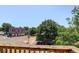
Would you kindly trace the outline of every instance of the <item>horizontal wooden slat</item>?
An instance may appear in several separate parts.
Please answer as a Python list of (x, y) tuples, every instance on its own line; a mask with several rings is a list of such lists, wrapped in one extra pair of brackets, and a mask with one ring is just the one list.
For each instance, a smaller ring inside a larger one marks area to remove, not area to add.
[(54, 48), (55, 49), (50, 48), (52, 49), (46, 48), (41, 48), (37, 47), (37, 48), (32, 47), (34, 48), (30, 47), (24, 47), (12, 46), (0, 46), (0, 52), (3, 53), (54, 53), (52, 52), (59, 53), (71, 53), (75, 52), (71, 49), (56, 49)]

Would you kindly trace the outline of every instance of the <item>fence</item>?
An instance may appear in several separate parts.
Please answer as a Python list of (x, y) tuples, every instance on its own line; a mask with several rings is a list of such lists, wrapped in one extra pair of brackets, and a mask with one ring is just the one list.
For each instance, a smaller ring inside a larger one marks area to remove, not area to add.
[(29, 46), (25, 47), (11, 46), (0, 46), (0, 53), (78, 53), (79, 52), (78, 48), (71, 46), (62, 46), (64, 47), (60, 46), (43, 46), (45, 45), (40, 46), (34, 45), (36, 46)]

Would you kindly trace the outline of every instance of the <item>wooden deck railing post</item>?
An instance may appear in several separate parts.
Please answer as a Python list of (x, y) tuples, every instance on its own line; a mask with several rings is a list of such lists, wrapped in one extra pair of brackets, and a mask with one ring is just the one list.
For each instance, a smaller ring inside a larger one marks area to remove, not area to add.
[(7, 48), (4, 48), (5, 52), (6, 54), (7, 52)]
[(17, 53), (16, 50), (17, 49), (14, 49), (14, 53)]
[(35, 54), (35, 49), (34, 52)]
[(12, 53), (12, 49), (10, 49), (10, 53)]
[(27, 53), (31, 53), (30, 49), (28, 50), (29, 52)]
[(19, 53), (21, 53), (21, 49), (19, 49)]
[(24, 53), (26, 53), (26, 50), (24, 48)]
[(3, 48), (0, 48), (0, 53), (3, 53)]

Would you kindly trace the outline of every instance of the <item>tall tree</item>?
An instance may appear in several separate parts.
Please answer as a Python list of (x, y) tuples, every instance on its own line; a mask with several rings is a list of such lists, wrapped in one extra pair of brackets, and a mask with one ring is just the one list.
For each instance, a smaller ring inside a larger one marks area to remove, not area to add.
[(2, 26), (3, 31), (7, 33), (5, 34), (7, 34), (9, 30), (12, 26), (11, 24), (7, 23), (3, 23)]
[(72, 11), (72, 17), (70, 18), (65, 19), (67, 20), (69, 25), (71, 26), (69, 26), (72, 30), (73, 28), (75, 32), (79, 32), (79, 6), (75, 6), (73, 10)]
[(72, 19), (73, 24), (72, 24), (75, 29), (76, 32), (79, 32), (79, 6), (75, 6), (73, 10), (72, 11), (73, 16)]
[[(37, 40), (39, 41), (43, 41), (45, 45), (46, 44), (51, 44), (51, 42), (54, 43), (54, 41), (57, 35), (57, 29), (56, 24), (57, 26), (56, 22), (51, 20), (52, 19), (48, 19), (44, 21), (43, 20), (42, 25), (41, 23), (38, 27), (38, 31)], [(44, 42), (46, 39), (47, 42), (46, 43)]]

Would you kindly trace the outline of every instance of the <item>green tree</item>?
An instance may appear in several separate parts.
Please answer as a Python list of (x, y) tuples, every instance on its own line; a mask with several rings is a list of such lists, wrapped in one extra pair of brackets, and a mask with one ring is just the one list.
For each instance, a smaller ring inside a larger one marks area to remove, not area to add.
[(30, 27), (25, 27), (23, 28), (27, 31), (29, 28)]
[(65, 32), (67, 30), (64, 26), (60, 25), (58, 27), (57, 25), (58, 31), (59, 32)]
[(72, 22), (70, 18), (69, 17), (65, 19), (68, 21), (69, 27), (72, 27)]
[(38, 27), (38, 30), (37, 41), (43, 41), (43, 43), (46, 39), (47, 41), (46, 45), (47, 44), (50, 44), (51, 41), (53, 44), (57, 35), (57, 23), (54, 21), (50, 19), (48, 19), (44, 21), (43, 20), (42, 25), (41, 23)]
[(28, 35), (29, 31), (29, 27), (24, 27), (25, 31), (25, 35)]
[(73, 28), (75, 32), (79, 32), (79, 6), (75, 6), (73, 10), (72, 11), (72, 15), (73, 15), (71, 19), (67, 18), (67, 20), (69, 21), (69, 25), (70, 23)]
[(0, 27), (0, 31), (2, 31), (2, 27)]
[(7, 23), (3, 23), (2, 26), (3, 31), (7, 34), (9, 30), (12, 26), (11, 24)]
[(37, 31), (38, 30), (34, 27), (30, 28), (29, 32), (30, 30), (30, 35), (32, 36), (36, 35)]

